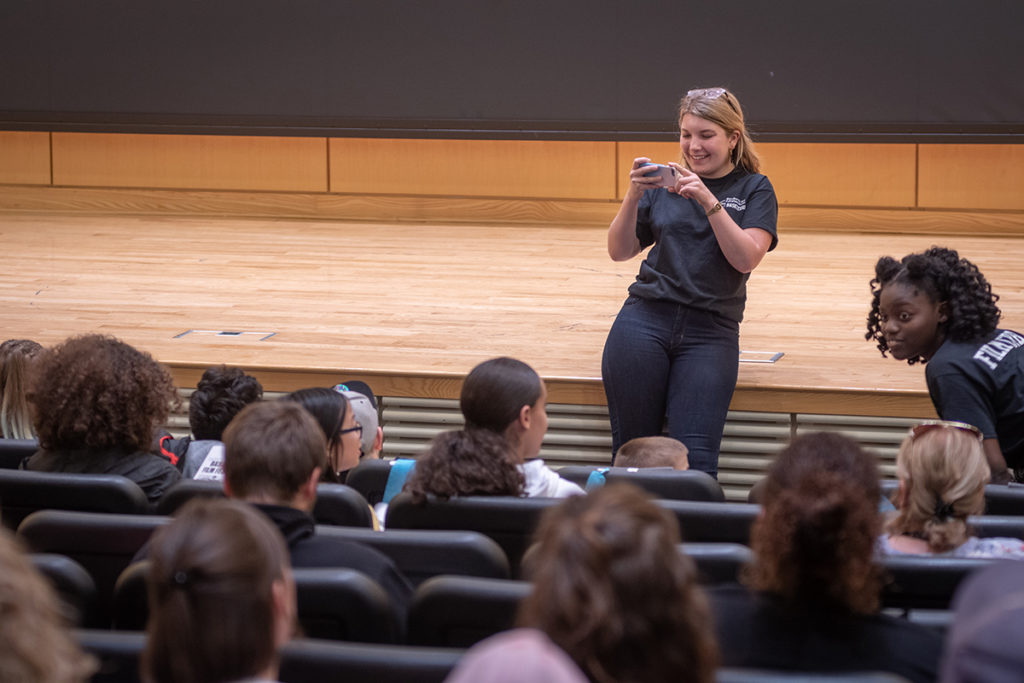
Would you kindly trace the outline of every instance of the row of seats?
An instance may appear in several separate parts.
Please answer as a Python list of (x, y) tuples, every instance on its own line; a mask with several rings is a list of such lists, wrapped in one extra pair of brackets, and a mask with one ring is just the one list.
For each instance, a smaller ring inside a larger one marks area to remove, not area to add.
[[(283, 648), (279, 678), (290, 683), (319, 683), (330, 680), (339, 680), (348, 683), (442, 683), (455, 666), (464, 651), (458, 649), (388, 645), (355, 644), (308, 639), (292, 640)], [(139, 683), (138, 664), (145, 641), (144, 633), (94, 630), (78, 630), (75, 635), (82, 647), (96, 656), (100, 663), (100, 671), (93, 678), (93, 683)], [(881, 673), (799, 673), (730, 669), (720, 669), (716, 675), (716, 683), (896, 683), (904, 679)]]
[[(97, 627), (141, 628), (145, 619), (144, 570), (130, 563), (154, 530), (170, 518), (152, 515), (125, 515), (47, 510), (32, 514), (17, 531), (35, 555), (36, 566), (50, 577), (67, 604), (79, 613), (78, 623)], [(443, 633), (440, 627), (418, 629), (416, 618), (456, 620), (452, 628), (493, 632), (507, 625), (527, 584), (510, 580), (509, 564), (500, 547), (491, 539), (472, 531), (396, 530), (377, 532), (355, 528), (320, 526), (317, 531), (325, 536), (367, 543), (389, 556), (418, 586), (416, 600), (444, 608), (423, 607), (412, 612), (428, 616), (410, 618), (410, 634)], [(959, 582), (970, 572), (991, 560), (907, 556), (882, 559), (888, 578), (883, 597), (884, 606), (904, 610), (945, 609)], [(308, 599), (307, 619), (323, 622), (312, 631), (318, 635), (343, 638), (355, 637), (339, 625), (339, 617), (314, 617), (324, 605), (349, 604), (361, 623), (371, 623), (374, 614), (391, 615), (387, 599), (375, 584), (370, 589), (360, 584), (362, 576), (346, 570), (296, 570), (297, 583)], [(695, 561), (702, 584), (711, 585), (737, 581), (743, 566), (752, 560), (752, 552), (745, 545), (725, 543), (685, 543), (680, 548)], [(398, 634), (386, 619), (376, 628), (361, 634), (361, 640), (393, 642)], [(309, 596), (333, 590), (342, 596), (335, 600)], [(470, 626), (457, 624), (459, 613), (470, 619)], [(471, 614), (480, 615), (474, 627)], [(444, 641), (451, 646), (469, 643)]]

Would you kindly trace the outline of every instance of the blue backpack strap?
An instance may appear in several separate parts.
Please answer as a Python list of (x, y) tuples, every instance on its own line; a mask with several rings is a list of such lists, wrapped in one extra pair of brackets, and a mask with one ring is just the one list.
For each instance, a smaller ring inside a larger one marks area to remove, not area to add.
[(604, 486), (606, 482), (605, 474), (610, 468), (604, 467), (606, 468), (598, 468), (592, 471), (589, 475), (585, 485), (585, 490), (589, 491)]
[(414, 459), (396, 459), (391, 462), (382, 502), (389, 503), (402, 489), (410, 473), (414, 470), (416, 462)]

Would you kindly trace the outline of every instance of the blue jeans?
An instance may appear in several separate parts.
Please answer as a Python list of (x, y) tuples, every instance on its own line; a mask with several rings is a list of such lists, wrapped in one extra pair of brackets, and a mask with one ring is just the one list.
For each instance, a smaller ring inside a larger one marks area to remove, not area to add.
[(630, 296), (624, 304), (609, 332), (602, 359), (602, 372), (613, 437), (613, 452), (630, 439), (643, 436), (661, 435), (667, 420), (667, 435), (685, 444), (689, 451), (689, 467), (717, 476), (719, 451), (728, 409), (737, 379), (739, 351), (738, 338), (739, 324), (717, 314), (669, 302), (646, 300)]

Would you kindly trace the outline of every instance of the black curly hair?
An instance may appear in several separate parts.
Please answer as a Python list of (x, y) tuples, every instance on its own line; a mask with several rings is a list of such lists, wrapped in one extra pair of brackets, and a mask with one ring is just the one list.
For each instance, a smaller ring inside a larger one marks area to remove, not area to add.
[[(996, 303), (999, 299), (984, 276), (975, 265), (968, 260), (960, 257), (956, 250), (934, 246), (923, 252), (908, 255), (898, 261), (890, 257), (881, 257), (875, 265), (875, 277), (871, 280), (872, 302), (867, 321), (866, 339), (875, 341), (882, 355), (886, 356), (887, 345), (884, 338), (879, 313), (879, 302), (882, 289), (890, 284), (899, 283), (911, 285), (925, 293), (932, 302), (945, 302), (948, 307), (948, 319), (942, 326), (945, 336), (953, 341), (962, 342), (976, 339), (994, 331), (998, 325), (1001, 313)], [(906, 359), (909, 365), (927, 360), (919, 356)]]

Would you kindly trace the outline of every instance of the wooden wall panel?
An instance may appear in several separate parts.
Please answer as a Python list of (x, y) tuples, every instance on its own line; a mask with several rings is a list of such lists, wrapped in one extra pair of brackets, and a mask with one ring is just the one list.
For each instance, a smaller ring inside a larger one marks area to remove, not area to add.
[(765, 143), (760, 143), (756, 146), (762, 161), (762, 170), (771, 179), (780, 203), (819, 206), (843, 206), (909, 208), (915, 206), (915, 144)]
[[(763, 171), (771, 179), (781, 204), (892, 207), (908, 208), (914, 206), (915, 174), (914, 144), (828, 144), (806, 143), (761, 143), (756, 145), (762, 160)], [(624, 143), (618, 143), (618, 197), (622, 198), (632, 159), (645, 155), (660, 163), (679, 160), (679, 147), (677, 143)]]
[(330, 143), (330, 191), (341, 193), (365, 193), (559, 199), (611, 199), (615, 197), (614, 171), (615, 147), (613, 142), (547, 141), (379, 139), (331, 138)]
[(1024, 210), (1024, 145), (991, 145), (921, 144), (920, 149), (920, 172), (919, 201), (922, 208), (950, 208), (1008, 210)]
[(50, 185), (50, 134), (46, 132), (28, 132), (0, 131), (0, 183)]
[(54, 185), (192, 189), (323, 192), (327, 190), (326, 143), (325, 138), (112, 134), (53, 133)]

